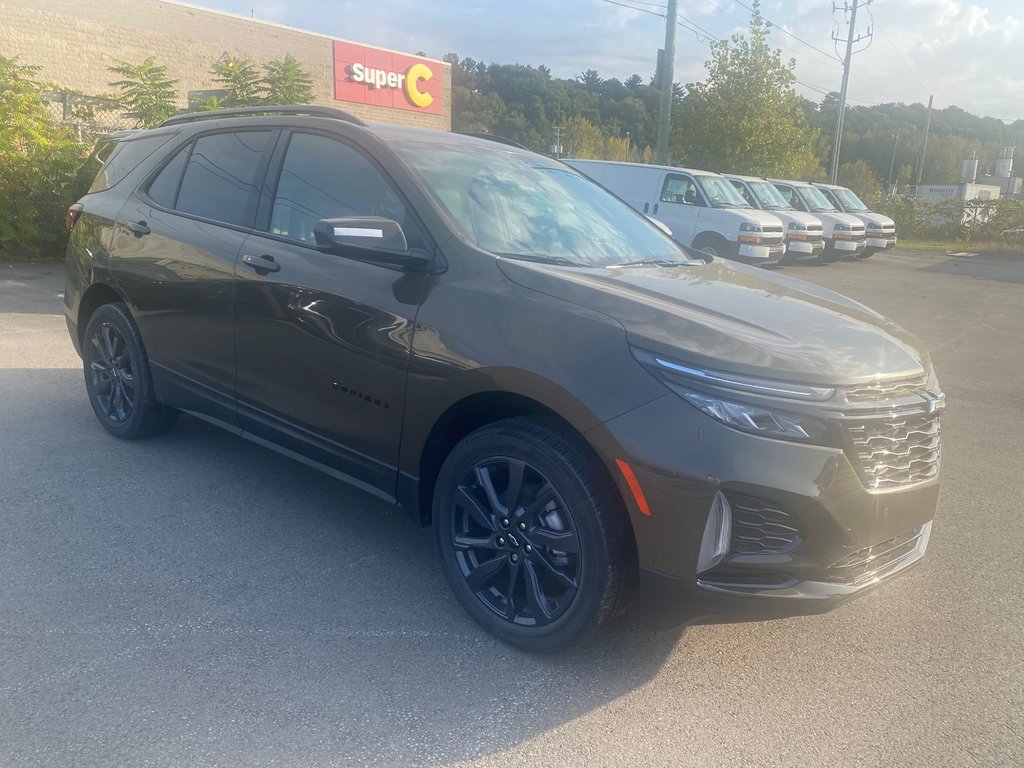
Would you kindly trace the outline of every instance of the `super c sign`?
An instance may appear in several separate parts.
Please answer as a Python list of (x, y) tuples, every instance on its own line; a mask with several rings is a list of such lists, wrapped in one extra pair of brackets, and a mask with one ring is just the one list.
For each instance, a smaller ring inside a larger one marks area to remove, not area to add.
[(442, 66), (436, 62), (345, 42), (334, 41), (335, 96), (337, 100), (433, 114), (442, 114)]

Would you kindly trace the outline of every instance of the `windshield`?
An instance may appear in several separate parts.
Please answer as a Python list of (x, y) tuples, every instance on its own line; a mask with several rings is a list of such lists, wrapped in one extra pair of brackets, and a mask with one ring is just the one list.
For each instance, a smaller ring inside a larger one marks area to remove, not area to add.
[(793, 206), (791, 206), (775, 186), (767, 181), (752, 181), (747, 183), (752, 193), (761, 207), (767, 210), (794, 210)]
[(822, 212), (835, 211), (835, 208), (818, 188), (810, 186), (796, 187), (798, 193), (810, 212)]
[(853, 191), (845, 188), (839, 188), (830, 190), (839, 201), (845, 210), (858, 212), (867, 211), (867, 207)]
[(395, 143), (395, 148), (423, 179), (430, 191), (471, 242), (493, 254), (579, 266), (600, 267), (651, 260), (693, 263), (680, 246), (649, 221), (595, 183), (558, 162), (535, 155), (499, 148), (408, 141)]
[(712, 206), (718, 208), (752, 208), (727, 179), (715, 176), (695, 175), (698, 183)]

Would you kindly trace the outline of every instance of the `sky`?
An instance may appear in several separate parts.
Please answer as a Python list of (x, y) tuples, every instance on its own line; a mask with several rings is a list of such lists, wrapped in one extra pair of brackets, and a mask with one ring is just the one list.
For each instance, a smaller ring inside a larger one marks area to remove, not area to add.
[[(657, 49), (663, 47), (665, 0), (491, 0), (189, 0), (194, 4), (283, 24), (357, 42), (409, 52), (422, 51), (437, 59), (450, 52), (489, 63), (547, 65), (557, 77), (572, 77), (590, 68), (604, 76), (623, 79), (636, 72), (646, 78), (653, 73)], [(874, 36), (855, 45), (848, 96), (852, 105), (926, 102), (934, 93), (936, 109), (954, 105), (972, 113), (1008, 120), (1024, 119), (1024, 0), (876, 0), (857, 11), (857, 35), (873, 30)], [(831, 36), (838, 30), (845, 38), (847, 14), (833, 10), (832, 0), (762, 0), (761, 14), (772, 22), (771, 43), (796, 62), (797, 91), (817, 102), (829, 90), (839, 91), (843, 69)], [(679, 0), (680, 19), (703, 32), (677, 27), (675, 81), (685, 83), (703, 80), (710, 51), (708, 39), (726, 38), (748, 26), (750, 0)]]

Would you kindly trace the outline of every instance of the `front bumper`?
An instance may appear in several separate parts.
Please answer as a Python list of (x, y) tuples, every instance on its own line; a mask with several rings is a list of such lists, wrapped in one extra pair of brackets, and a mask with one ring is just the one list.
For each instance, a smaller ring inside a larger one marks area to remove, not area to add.
[(773, 263), (779, 261), (786, 254), (786, 245), (781, 242), (777, 244), (767, 245), (757, 245), (745, 243), (738, 244), (737, 256), (741, 258), (746, 259), (760, 263)]
[(854, 256), (863, 251), (866, 246), (866, 240), (862, 238), (857, 240), (839, 239), (830, 239), (826, 241), (826, 251), (830, 252), (843, 257), (849, 257)]
[(894, 235), (888, 235), (880, 237), (866, 237), (866, 247), (873, 249), (882, 250), (895, 248), (897, 241), (897, 237)]
[[(849, 456), (842, 449), (789, 442), (745, 434), (721, 425), (672, 394), (606, 423), (588, 434), (603, 455), (629, 461), (645, 494), (651, 514), (645, 516), (629, 504), (641, 570), (642, 604), (653, 622), (664, 627), (696, 622), (758, 619), (823, 612), (874, 587), (918, 562), (926, 551), (939, 490), (938, 476), (924, 482), (881, 492), (867, 490)], [(698, 575), (697, 564), (700, 544), (714, 496), (720, 490), (733, 506), (733, 532), (729, 553), (720, 564)], [(627, 503), (632, 497), (627, 487), (620, 482)]]
[(787, 255), (794, 257), (804, 256), (807, 257), (817, 257), (824, 251), (825, 244), (823, 239), (813, 240), (797, 240), (787, 239)]

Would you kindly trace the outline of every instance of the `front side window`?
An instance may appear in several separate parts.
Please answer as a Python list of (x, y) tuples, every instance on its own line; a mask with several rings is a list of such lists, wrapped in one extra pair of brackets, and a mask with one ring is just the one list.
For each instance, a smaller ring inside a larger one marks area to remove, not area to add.
[(535, 155), (496, 147), (412, 141), (395, 142), (395, 148), (421, 178), (426, 187), (468, 240), (482, 249), (498, 255), (578, 266), (602, 267), (645, 259), (662, 259), (685, 263), (692, 263), (682, 248), (632, 208), (581, 174), (560, 163)]
[(666, 203), (674, 203), (692, 205), (702, 205), (694, 180), (686, 176), (670, 175), (665, 179), (660, 200)]
[(195, 143), (182, 178), (175, 205), (175, 210), (230, 224), (249, 226), (254, 212), (257, 193), (255, 186), (256, 177), (271, 135), (271, 131), (240, 131), (202, 136)]
[(278, 182), (270, 223), (271, 233), (314, 244), (314, 227), (319, 220), (355, 216), (383, 216), (405, 225), (405, 207), (388, 182), (366, 157), (350, 146), (334, 139), (312, 134), (297, 133), (291, 137)]

